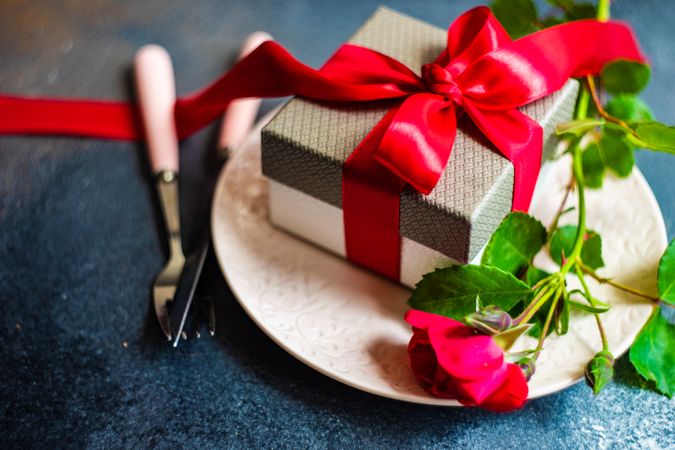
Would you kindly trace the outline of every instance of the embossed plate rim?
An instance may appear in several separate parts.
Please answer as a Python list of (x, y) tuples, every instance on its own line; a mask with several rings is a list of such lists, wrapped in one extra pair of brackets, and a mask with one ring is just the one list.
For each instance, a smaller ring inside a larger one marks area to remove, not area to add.
[[(333, 367), (329, 367), (316, 356), (307, 356), (293, 347), (293, 341), (281, 335), (264, 315), (253, 307), (254, 299), (247, 295), (243, 286), (241, 276), (237, 274), (235, 262), (239, 256), (230, 254), (235, 250), (228, 246), (226, 237), (231, 238), (237, 234), (234, 229), (229, 229), (219, 215), (228, 214), (227, 203), (231, 199), (225, 198), (225, 183), (229, 173), (236, 169), (236, 159), (245, 157), (247, 152), (252, 152), (259, 148), (259, 131), (263, 124), (272, 117), (274, 111), (266, 116), (235, 155), (232, 162), (220, 173), (214, 196), (211, 222), (215, 252), (222, 272), (236, 299), (258, 327), (278, 345), (302, 362), (321, 373), (342, 383), (360, 390), (381, 396), (398, 400), (416, 403), (447, 406), (461, 406), (456, 400), (440, 399), (429, 396), (418, 388), (411, 387), (409, 391), (398, 390), (393, 386), (386, 387), (369, 384), (367, 377), (360, 379), (352, 373), (345, 374)], [(641, 200), (640, 206), (655, 223), (657, 235), (651, 243), (664, 248), (667, 244), (665, 224), (657, 202), (645, 179), (636, 166), (631, 177), (640, 192)], [(531, 391), (529, 398), (533, 399), (560, 391), (580, 381), (583, 377), (577, 374), (576, 376), (562, 376), (549, 380)], [(637, 323), (632, 323), (630, 331), (621, 336), (612, 347), (617, 357), (628, 349), (633, 337), (637, 332), (648, 315), (645, 307), (629, 305), (623, 309), (642, 316)], [(307, 247), (307, 251), (320, 251), (334, 266), (335, 260), (354, 271), (353, 275), (363, 279), (370, 277), (378, 279), (375, 283), (382, 283), (382, 279), (355, 268), (345, 261), (316, 249), (313, 245), (291, 237), (279, 231), (274, 231), (271, 236), (283, 236)], [(542, 261), (543, 268), (550, 265), (551, 261)], [(374, 363), (363, 366), (372, 371)], [(610, 328), (613, 322), (607, 322), (606, 327)], [(540, 196), (544, 189), (538, 189)]]

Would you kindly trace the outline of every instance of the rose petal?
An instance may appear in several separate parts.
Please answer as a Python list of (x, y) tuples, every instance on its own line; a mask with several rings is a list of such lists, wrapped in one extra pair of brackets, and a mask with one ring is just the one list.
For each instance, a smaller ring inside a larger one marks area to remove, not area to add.
[(484, 401), (477, 404), (482, 408), (496, 412), (505, 412), (520, 408), (524, 405), (527, 399), (528, 391), (528, 385), (522, 370), (514, 364), (508, 364), (505, 381), (497, 390)]
[(409, 345), (413, 345), (413, 343), (417, 344), (421, 344), (430, 345), (430, 343), (427, 330), (413, 327), (413, 335)]
[(465, 326), (460, 322), (456, 321), (447, 317), (414, 309), (410, 309), (405, 313), (404, 320), (413, 327), (415, 328), (427, 330), (432, 326), (436, 327), (437, 326), (442, 328), (449, 327), (460, 327)]
[(466, 405), (479, 405), (488, 398), (504, 384), (507, 376), (507, 364), (503, 367), (491, 373), (491, 376), (480, 380), (472, 381), (456, 379), (454, 384), (457, 391), (457, 395), (461, 402)]
[(453, 381), (443, 369), (438, 366), (437, 360), (433, 348), (429, 345), (414, 343), (412, 339), (409, 348), (410, 365), (415, 377), (422, 387), (433, 396), (444, 398), (456, 398), (456, 392), (453, 385)]
[(417, 379), (422, 385), (432, 385), (435, 378), (438, 366), (437, 360), (434, 351), (430, 345), (413, 345), (412, 339), (408, 351), (411, 368)]
[(433, 385), (431, 385), (430, 389), (427, 389), (428, 392), (437, 397), (444, 398), (457, 398), (456, 390), (454, 384), (454, 380), (450, 378), (446, 372), (439, 366), (437, 368), (436, 374)]
[(497, 371), (502, 371), (505, 365), (503, 351), (490, 336), (475, 334), (475, 330), (466, 326), (461, 328), (441, 329), (435, 327), (429, 328), (429, 339), (436, 353), (440, 365), (452, 376), (462, 380), (474, 381), (492, 379)]

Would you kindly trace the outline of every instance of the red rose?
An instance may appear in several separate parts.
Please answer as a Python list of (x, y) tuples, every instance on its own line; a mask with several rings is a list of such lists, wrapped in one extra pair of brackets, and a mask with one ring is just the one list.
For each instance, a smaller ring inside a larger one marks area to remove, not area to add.
[(527, 380), (519, 367), (504, 360), (504, 353), (491, 336), (481, 334), (476, 330), (462, 323), (446, 317), (417, 310), (409, 310), (404, 318), (413, 328), (413, 334), (408, 347), (411, 366), (418, 381), (426, 391), (435, 396), (445, 398), (455, 398), (465, 406), (479, 406), (486, 409), (499, 412), (509, 411), (524, 406), (528, 393)]

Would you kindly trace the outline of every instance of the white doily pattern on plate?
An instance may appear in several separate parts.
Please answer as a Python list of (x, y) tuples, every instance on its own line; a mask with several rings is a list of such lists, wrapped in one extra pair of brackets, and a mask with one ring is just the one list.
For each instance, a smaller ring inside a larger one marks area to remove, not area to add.
[[(394, 399), (420, 403), (456, 406), (456, 401), (430, 397), (417, 385), (408, 366), (406, 346), (412, 332), (403, 320), (409, 290), (354, 266), (346, 261), (272, 227), (267, 219), (267, 183), (260, 171), (259, 127), (237, 152), (220, 176), (214, 198), (212, 222), (213, 241), (219, 263), (233, 292), (245, 310), (261, 329), (278, 344), (300, 360), (324, 374), (353, 387)], [(627, 180), (607, 179), (602, 190), (587, 192), (588, 226), (603, 235), (603, 251), (607, 265), (599, 274), (654, 294), (657, 263), (667, 243), (664, 223), (657, 204), (644, 178), (636, 168)], [(550, 338), (537, 363), (537, 370), (530, 383), (530, 399), (542, 396), (569, 386), (580, 379), (585, 364), (599, 348), (600, 342), (593, 316), (578, 314), (573, 317), (568, 335)], [(590, 282), (590, 286), (597, 297), (613, 304), (612, 309), (603, 316), (611, 350), (618, 355), (626, 350), (650, 313), (651, 306), (608, 286)], [(538, 186), (538, 200), (533, 208), (534, 214), (545, 223), (552, 219), (569, 178), (569, 161), (563, 159), (556, 164), (546, 186)], [(519, 348), (534, 348), (534, 340), (525, 337), (515, 345)], [(554, 268), (549, 258), (542, 257), (536, 261), (543, 268)], [(575, 219), (572, 213), (563, 217), (562, 223)]]

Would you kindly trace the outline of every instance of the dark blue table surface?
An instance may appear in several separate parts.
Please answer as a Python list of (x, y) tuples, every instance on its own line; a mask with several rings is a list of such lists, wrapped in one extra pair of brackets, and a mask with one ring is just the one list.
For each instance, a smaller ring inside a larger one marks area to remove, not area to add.
[[(616, 381), (597, 398), (582, 384), (531, 403), (511, 415), (497, 415), (474, 409), (446, 409), (408, 404), (375, 397), (340, 384), (303, 365), (269, 340), (241, 310), (220, 276), (214, 281), (219, 327), (215, 337), (191, 341), (173, 350), (162, 339), (150, 304), (150, 285), (165, 258), (156, 202), (140, 144), (67, 138), (1, 137), (0, 144), (0, 441), (2, 447), (91, 448), (163, 447), (384, 448), (674, 448), (674, 401), (644, 389), (625, 357), (617, 362)], [(207, 83), (230, 65), (245, 34), (258, 29), (267, 30), (301, 59), (316, 67), (374, 11), (377, 1), (210, 1), (4, 0), (0, 4), (0, 91), (21, 94), (131, 99), (130, 66), (135, 50), (151, 41), (167, 47), (173, 56), (179, 93), (186, 93)], [(675, 28), (675, 8), (669, 1), (615, 1), (613, 15), (630, 20), (653, 63), (653, 81), (644, 96), (661, 120), (675, 124)], [(214, 173), (210, 161), (215, 131), (213, 127), (185, 141), (181, 157), (184, 234), (192, 237), (203, 221), (193, 219), (205, 208)], [(670, 239), (675, 235), (674, 158), (644, 151), (636, 157), (661, 206)], [(444, 27), (476, 1), (407, 1), (384, 1), (390, 7)]]

